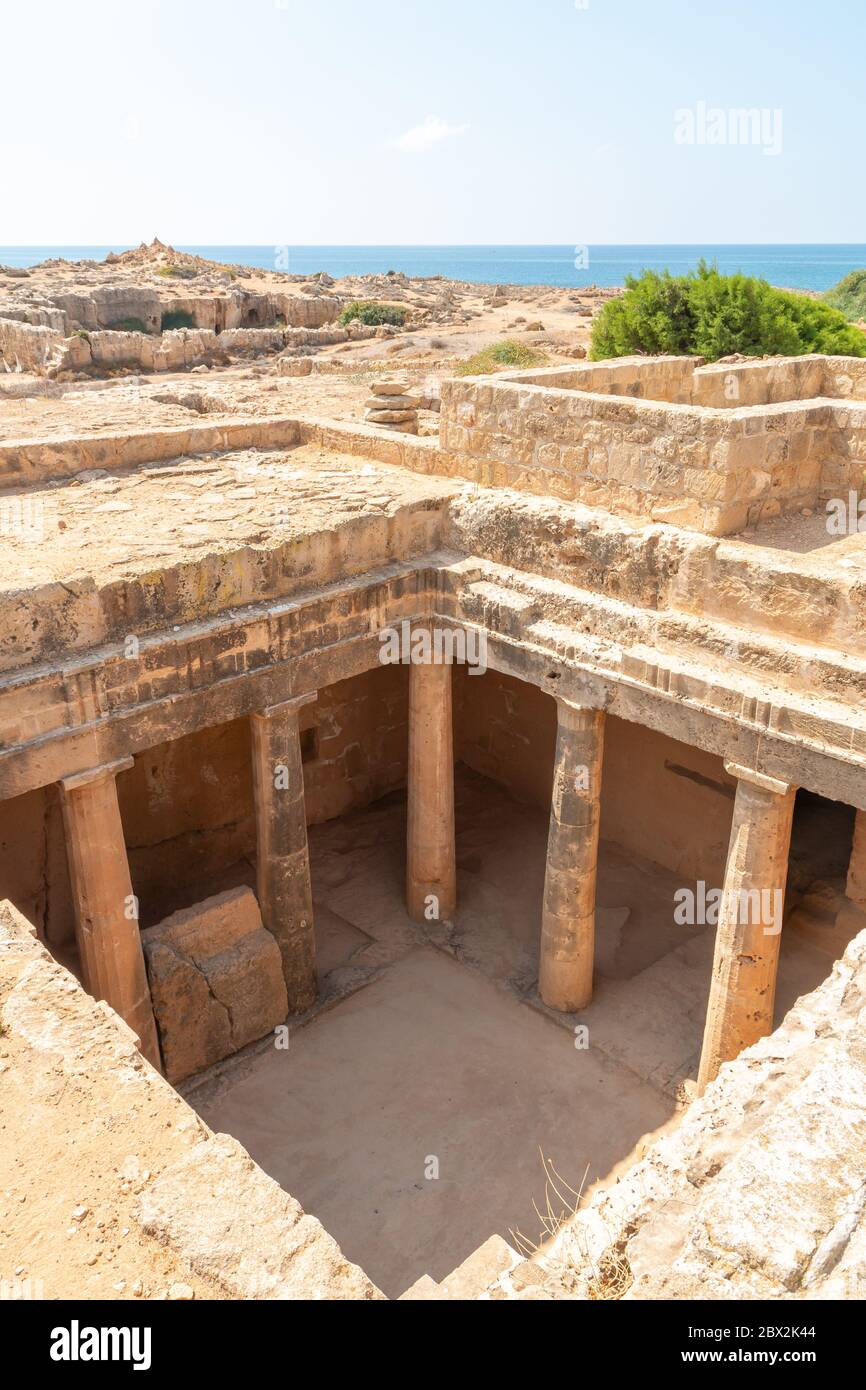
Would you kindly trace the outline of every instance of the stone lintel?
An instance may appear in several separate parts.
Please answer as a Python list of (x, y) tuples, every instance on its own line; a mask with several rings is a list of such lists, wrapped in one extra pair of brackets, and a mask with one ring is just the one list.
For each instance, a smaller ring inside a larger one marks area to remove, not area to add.
[[(745, 760), (764, 761), (768, 752), (784, 777), (770, 779), (779, 784), (771, 789), (784, 795), (784, 785), (795, 785), (866, 811), (866, 768), (862, 760), (847, 760), (832, 748), (823, 749), (785, 735), (741, 724), (734, 715), (718, 710), (697, 708), (694, 703), (612, 674), (596, 677), (607, 692), (606, 712), (724, 758), (735, 744)], [(588, 673), (536, 644), (487, 631), (487, 667), (528, 682), (559, 699), (573, 699)], [(557, 670), (565, 693), (561, 696), (551, 689), (550, 672)]]
[(724, 765), (726, 771), (739, 781), (745, 781), (761, 789), (779, 796), (787, 795), (793, 784), (789, 782), (758, 771), (740, 764), (725, 760)]
[[(83, 722), (48, 730), (21, 744), (0, 750), (0, 798), (5, 799), (68, 777), (76, 766), (83, 772), (131, 752), (135, 753), (198, 729), (302, 698), (287, 693), (299, 685), (317, 689), (379, 664), (380, 649), (375, 634), (351, 632), (326, 646), (300, 652), (206, 683), (149, 699), (144, 689), (138, 702)], [(835, 746), (821, 748), (790, 735), (742, 722), (733, 713), (696, 706), (695, 702), (616, 673), (589, 671), (528, 637), (519, 641), (484, 627), (477, 627), (485, 636), (487, 665), (530, 682), (555, 698), (579, 707), (599, 708), (725, 758), (736, 748), (737, 765), (745, 771), (770, 759), (778, 775), (770, 780), (802, 786), (866, 810), (866, 768), (862, 760), (849, 760)], [(416, 626), (432, 622), (466, 629), (477, 626), (435, 611), (430, 615), (398, 613), (392, 618)], [(381, 603), (381, 583), (370, 586), (371, 602), (384, 621), (390, 605)], [(164, 643), (167, 652), (177, 648), (180, 640), (174, 635)], [(266, 615), (265, 607), (255, 608), (256, 623)], [(82, 669), (92, 670), (100, 664), (91, 657)], [(353, 580), (352, 591), (363, 587)]]
[(198, 689), (136, 704), (84, 725), (64, 727), (12, 749), (0, 749), (0, 801), (61, 780), (70, 764), (78, 761), (83, 774), (101, 760), (106, 763), (128, 749), (137, 754), (161, 743), (172, 741), (204, 727), (211, 727), (285, 703), (282, 690), (300, 680), (320, 688), (379, 667), (379, 644), (374, 635), (364, 634), (285, 660), (220, 679)]
[(318, 697), (318, 691), (314, 691), (285, 700), (276, 704), (266, 706), (261, 709), (252, 712), (251, 717), (256, 718), (270, 719), (285, 714), (296, 713), (305, 706), (316, 701)]

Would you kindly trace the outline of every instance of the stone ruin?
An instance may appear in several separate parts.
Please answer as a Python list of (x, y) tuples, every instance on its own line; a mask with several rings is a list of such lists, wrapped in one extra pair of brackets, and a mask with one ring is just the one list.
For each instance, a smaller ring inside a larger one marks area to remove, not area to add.
[[(38, 540), (6, 524), (0, 614), (0, 1055), (7, 1216), (4, 1254), (54, 1295), (285, 1298), (795, 1298), (864, 1296), (866, 781), (866, 549), (858, 521), (866, 453), (866, 378), (857, 360), (815, 357), (706, 366), (689, 359), (642, 359), (445, 382), (438, 439), (319, 417), (254, 417), (160, 429), (15, 439), (0, 446), (0, 515), (46, 517)], [(591, 1168), (595, 1187), (551, 1228), (524, 1241), (509, 1222), (537, 1179), (532, 1156), (542, 1140)], [(79, 1243), (33, 1243), (34, 1206), (46, 1190), (78, 1212)], [(135, 1234), (127, 1246), (87, 1227), (94, 1212)], [(828, 529), (828, 506), (841, 498), (855, 519), (843, 535)], [(5, 320), (62, 337), (68, 324)]]
[[(96, 287), (90, 292), (28, 294), (23, 290), (0, 301), (0, 362), (10, 371), (25, 371), (56, 378), (64, 374), (118, 370), (164, 372), (230, 361), (233, 354), (278, 353), (311, 343), (348, 340), (348, 330), (325, 329), (334, 324), (342, 307), (339, 301), (268, 292), (260, 293), (235, 288), (219, 293), (182, 294), (173, 289), (151, 289), (138, 284)], [(141, 331), (118, 325), (140, 323)], [(187, 326), (176, 328), (167, 326), (180, 320)]]

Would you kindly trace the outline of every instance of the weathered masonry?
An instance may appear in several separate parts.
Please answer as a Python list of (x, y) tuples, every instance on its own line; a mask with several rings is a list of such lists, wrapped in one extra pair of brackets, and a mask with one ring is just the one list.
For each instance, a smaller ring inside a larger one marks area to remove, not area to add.
[(861, 358), (810, 357), (707, 365), (688, 357), (637, 358), (553, 368), (448, 383), (443, 396), (442, 447), (458, 454), (466, 476), (583, 502), (628, 515), (695, 528), (711, 535), (727, 535), (777, 515), (815, 506), (816, 499), (860, 485), (866, 435), (866, 369)]
[[(541, 476), (580, 390), (504, 380), (447, 384), (442, 445), (322, 422), (263, 418), (120, 438), (25, 441), (0, 448), (6, 499), (27, 497), (45, 521), (40, 543), (7, 530), (0, 602), (0, 889), (36, 925), (41, 937), (134, 1029), (145, 1057), (172, 1076), (156, 993), (148, 932), (225, 888), (232, 865), (252, 862), (258, 912), (235, 963), (247, 1003), (277, 946), (289, 1016), (314, 1016), (321, 987), (312, 828), (405, 792), (405, 919), (432, 933), (461, 919), (461, 887), (476, 855), (461, 850), (455, 786), (467, 769), (548, 816), (546, 860), (532, 916), (534, 967), (520, 988), (540, 1013), (578, 1023), (612, 992), (608, 949), (600, 961), (599, 888), (605, 844), (641, 858), (661, 926), (655, 954), (636, 954), (629, 998), (639, 1014), (641, 972), (672, 949), (675, 886), (717, 890), (713, 964), (700, 965), (707, 1005), (664, 1077), (664, 1087), (691, 1078), (703, 1091), (728, 1061), (773, 1030), (778, 969), (790, 918), (791, 856), (807, 812), (838, 839), (843, 878), (828, 928), (823, 975), (862, 923), (866, 875), (866, 641), (863, 622), (866, 552), (860, 533), (831, 538), (820, 503), (836, 482), (855, 485), (861, 445), (849, 434), (843, 471), (824, 460), (795, 549), (786, 549), (783, 516), (737, 538), (708, 535), (690, 508), (675, 522), (619, 515), (614, 491), (575, 501), (585, 458), (559, 437), (556, 470), (571, 490), (567, 500)], [(587, 458), (636, 463), (651, 513), (674, 475), (653, 473), (668, 438), (682, 450), (708, 429), (719, 476), (740, 477), (737, 449), (746, 437), (779, 454), (783, 494), (797, 440), (749, 411), (782, 408), (759, 404), (686, 419), (670, 392), (708, 392), (709, 369), (654, 364), (611, 367), (606, 390), (578, 402)], [(844, 360), (743, 369), (749, 401), (791, 390), (838, 393), (834, 411), (863, 412)], [(612, 401), (618, 372), (650, 398), (652, 415), (625, 444), (607, 409), (641, 410), (646, 400)], [(413, 660), (413, 634), (450, 634), (457, 659)], [(752, 486), (775, 488), (776, 466), (750, 442)], [(507, 477), (478, 466), (481, 448), (494, 451)], [(237, 1046), (227, 1022), (217, 1057)], [(667, 1007), (672, 1026), (681, 1024), (675, 991)], [(220, 931), (235, 899), (220, 899)], [(173, 1032), (195, 1024), (180, 1011)]]
[[(588, 516), (576, 524), (555, 513), (564, 541), (553, 556), (548, 531), (555, 504), (533, 506), (496, 493), (442, 498), (442, 489), (416, 512), (416, 533), (403, 536), (404, 548), (434, 550), (365, 568), (361, 541), (349, 562), (358, 574), (299, 586), (291, 598), (268, 598), (159, 628), (159, 615), (176, 620), (183, 600), (166, 586), (143, 620), (133, 657), (118, 640), (95, 644), (83, 655), (7, 669), (0, 690), (0, 794), (13, 799), (53, 783), (61, 788), (80, 954), (87, 982), (139, 1031), (149, 1056), (156, 1056), (148, 1007), (114, 779), (134, 755), (207, 727), (249, 716), (253, 753), (259, 896), (265, 924), (279, 940), (291, 1008), (304, 1010), (315, 998), (314, 943), (298, 714), (323, 688), (382, 666), (381, 632), (405, 621), (471, 629), (482, 638), (488, 666), (555, 696), (558, 715), (549, 852), (540, 943), (541, 997), (555, 1009), (578, 1010), (591, 999), (594, 894), (605, 720), (611, 714), (721, 757), (738, 787), (724, 887), (729, 904), (752, 892), (784, 891), (794, 788), (803, 788), (866, 810), (866, 733), (846, 695), (863, 681), (860, 660), (796, 645), (797, 618), (786, 600), (772, 616), (773, 627), (788, 623), (790, 635), (760, 632), (762, 595), (791, 587), (791, 577), (768, 551), (751, 560), (747, 542), (711, 554), (679, 533), (645, 533)], [(449, 671), (410, 668), (408, 901), (411, 914), (420, 918), (428, 894), (438, 895), (442, 916), (451, 917), (456, 899)], [(777, 938), (760, 922), (740, 925), (722, 912), (701, 1079), (770, 1027)], [(724, 565), (743, 574), (734, 611), (743, 654), (729, 660), (733, 628), (697, 617), (703, 575), (725, 593)], [(607, 567), (596, 589), (562, 582), (562, 555), (578, 546)], [(126, 625), (135, 604), (100, 598), (91, 625), (110, 639)], [(807, 600), (810, 584), (827, 613), (835, 586), (829, 577), (804, 574), (798, 581)], [(828, 697), (817, 703), (807, 684), (811, 672), (823, 668)], [(275, 792), (273, 768), (287, 769), (287, 786)], [(742, 621), (750, 602), (758, 622), (751, 632)], [(94, 605), (95, 595), (78, 592), (74, 604)]]

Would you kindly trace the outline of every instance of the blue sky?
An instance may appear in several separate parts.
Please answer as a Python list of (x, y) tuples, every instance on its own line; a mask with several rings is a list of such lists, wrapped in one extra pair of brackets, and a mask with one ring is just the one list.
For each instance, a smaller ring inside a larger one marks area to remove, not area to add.
[[(46, 0), (4, 11), (4, 133), (0, 178), (0, 244), (131, 243), (157, 235), (177, 244), (809, 242), (866, 240), (863, 65), (866, 7), (858, 0), (737, 0), (721, 5), (681, 0), (546, 0), (368, 0), (149, 0), (142, 5)], [(759, 107), (780, 124), (781, 152), (767, 154), (761, 144), (686, 144), (675, 141), (675, 112), (699, 112)]]

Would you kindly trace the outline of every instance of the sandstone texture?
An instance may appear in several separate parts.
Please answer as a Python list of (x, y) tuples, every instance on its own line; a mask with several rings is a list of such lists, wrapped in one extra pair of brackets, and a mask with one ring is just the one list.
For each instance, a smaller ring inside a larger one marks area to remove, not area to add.
[(457, 456), (456, 470), (485, 484), (553, 495), (644, 520), (663, 522), (716, 535), (736, 533), (784, 514), (812, 512), (819, 500), (857, 494), (863, 483), (866, 431), (866, 370), (862, 359), (812, 356), (772, 362), (703, 365), (698, 358), (634, 358), (585, 365), (449, 381), (443, 389), (440, 438), (442, 449)]
[[(152, 1296), (376, 1297), (372, 1285), (237, 1144), (196, 1125), (168, 1082), (185, 1078), (189, 1094), (283, 1057), (262, 1042), (289, 1012), (304, 1036), (293, 1055), (314, 1053), (329, 1025), (363, 1012), (358, 995), (403, 954), (415, 958), (421, 999), (429, 953), (494, 985), (568, 1052), (588, 1018), (590, 1065), (607, 1075), (609, 1112), (593, 1118), (602, 1187), (548, 1245), (525, 1259), (503, 1236), (509, 1193), (460, 1266), (452, 1249), (410, 1297), (859, 1297), (862, 1262), (864, 871), (866, 795), (866, 540), (859, 524), (866, 388), (862, 363), (837, 357), (706, 364), (682, 357), (583, 363), (588, 314), (604, 297), (383, 276), (342, 281), (212, 266), (157, 244), (95, 266), (51, 263), (0, 283), (0, 331), (11, 345), (0, 405), (0, 886), (57, 954), (129, 1023), (94, 1005), (19, 921), (0, 960), (2, 1070), (4, 1191), (34, 1197), (26, 1123), (55, 1138), (33, 1223), (14, 1211), (9, 1253), (64, 1291), (61, 1202), (95, 1211), (93, 1245), (69, 1270), (102, 1293), (101, 1257)], [(674, 922), (673, 895), (704, 881), (782, 896), (783, 940), (764, 941), (770, 911), (751, 921)], [(285, 1149), (301, 1081), (279, 1073), (279, 1124), (243, 1136), (291, 1191), (321, 1175), (320, 1153)], [(452, 371), (514, 324), (551, 365), (472, 378)], [(346, 294), (405, 306), (408, 324), (398, 333), (335, 323)], [(140, 1056), (146, 1032), (134, 1009), (152, 997), (168, 1080)], [(116, 1219), (146, 1253), (147, 1278), (104, 1232)], [(405, 650), (415, 635), (448, 642), (451, 654), (419, 664)], [(504, 858), (509, 861), (514, 936), (499, 930)], [(129, 962), (144, 946), (151, 984), (131, 998)], [(691, 1102), (683, 1120), (635, 1151), (635, 1139)], [(335, 822), (312, 873), (309, 827)], [(842, 496), (854, 522), (831, 534), (827, 506)], [(414, 1260), (384, 1283), (395, 1297), (415, 1278)], [(509, 809), (478, 817), (496, 782)], [(53, 1235), (41, 1275), (34, 1266), (46, 1220)], [(486, 839), (497, 815), (511, 847)]]
[(389, 380), (372, 383), (373, 394), (365, 403), (365, 420), (372, 424), (381, 425), (406, 433), (418, 433), (418, 410), (420, 403), (420, 397), (413, 395), (407, 383)]
[(285, 1019), (288, 1009), (279, 948), (273, 936), (264, 929), (256, 897), (249, 888), (238, 888), (178, 912), (144, 932), (142, 938), (166, 1075), (170, 1081), (180, 1081), (264, 1036)]
[(357, 1266), (348, 1262), (330, 1236), (263, 1172), (235, 1140), (212, 1133), (173, 1088), (141, 1057), (132, 1034), (109, 1007), (94, 1002), (34, 937), (28, 923), (5, 901), (0, 911), (0, 1184), (3, 1193), (0, 1256), (3, 1268), (32, 1280), (45, 1299), (142, 1299), (178, 1297), (169, 1290), (184, 1285), (194, 1299), (368, 1299), (382, 1296)]

